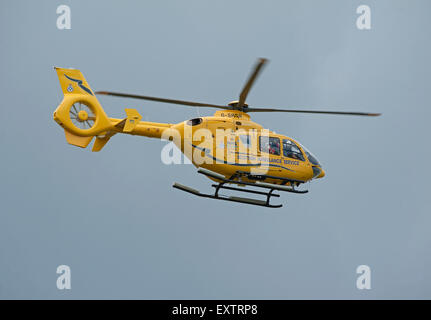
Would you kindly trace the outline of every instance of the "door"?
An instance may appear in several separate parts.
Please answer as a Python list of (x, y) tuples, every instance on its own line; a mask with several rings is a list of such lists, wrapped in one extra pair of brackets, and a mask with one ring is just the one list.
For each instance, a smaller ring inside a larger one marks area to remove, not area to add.
[(271, 136), (259, 136), (259, 145), (260, 159), (262, 166), (266, 167), (268, 171), (267, 175), (279, 175), (282, 171), (281, 142), (279, 137)]

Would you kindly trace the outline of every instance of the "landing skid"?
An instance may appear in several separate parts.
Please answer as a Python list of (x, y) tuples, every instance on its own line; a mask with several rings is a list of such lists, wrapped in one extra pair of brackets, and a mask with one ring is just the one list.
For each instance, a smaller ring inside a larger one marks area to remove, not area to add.
[[(272, 205), (270, 202), (271, 197), (280, 197), (280, 195), (272, 193), (275, 191), (282, 191), (302, 194), (308, 192), (308, 190), (296, 190), (294, 186), (298, 181), (294, 180), (286, 182), (292, 182), (292, 186), (279, 185), (261, 182), (246, 182), (238, 180), (233, 180), (234, 178), (239, 177), (240, 172), (232, 177), (231, 179), (226, 179), (224, 176), (209, 170), (200, 168), (197, 172), (207, 176), (222, 181), (211, 186), (215, 188), (214, 194), (201, 193), (200, 191), (178, 183), (174, 183), (173, 187), (200, 197), (210, 198), (212, 199), (229, 201), (272, 208), (278, 208), (282, 207), (282, 204)], [(266, 195), (266, 200), (260, 200), (258, 199), (219, 195), (220, 189), (224, 189), (243, 192), (252, 194)], [(239, 184), (247, 186), (251, 186), (270, 190), (267, 192), (254, 190), (250, 190), (243, 188), (228, 186), (224, 184)]]
[[(281, 204), (277, 205), (273, 205), (269, 204), (269, 200), (271, 196), (279, 196), (279, 195), (267, 193), (261, 193), (267, 195), (267, 201), (249, 198), (236, 197), (232, 196), (223, 196), (218, 194), (218, 189), (222, 188), (221, 186), (217, 185), (215, 194), (208, 194), (202, 193), (195, 189), (182, 185), (178, 183), (174, 183), (173, 187), (200, 197), (210, 198), (213, 199), (229, 201), (247, 204), (267, 207), (272, 208), (278, 208), (283, 206)], [(238, 188), (228, 187), (222, 187), (225, 189), (233, 189), (238, 191), (249, 192), (249, 190), (242, 189)]]

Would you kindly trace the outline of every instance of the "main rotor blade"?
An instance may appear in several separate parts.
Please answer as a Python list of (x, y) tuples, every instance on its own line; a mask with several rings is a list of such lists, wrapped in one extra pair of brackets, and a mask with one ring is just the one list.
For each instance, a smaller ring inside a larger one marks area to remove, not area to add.
[(148, 100), (153, 101), (167, 103), (183, 105), (195, 107), (207, 107), (223, 109), (233, 109), (229, 106), (226, 106), (211, 104), (195, 102), (180, 100), (163, 98), (147, 96), (130, 94), (121, 93), (106, 91), (97, 91), (96, 94), (104, 95), (108, 95), (112, 96), (130, 98)]
[(250, 76), (249, 76), (248, 80), (242, 90), (239, 97), (238, 108), (240, 109), (242, 108), (244, 104), (248, 94), (252, 86), (260, 71), (264, 65), (268, 60), (264, 58), (260, 58), (254, 68), (254, 70)]
[(346, 115), (365, 116), (380, 116), (381, 114), (382, 113), (378, 113), (356, 112), (350, 112), (328, 111), (306, 110), (295, 110), (283, 109), (261, 108), (245, 108), (244, 111), (247, 112), (280, 112), (301, 113), (322, 114), (342, 115)]

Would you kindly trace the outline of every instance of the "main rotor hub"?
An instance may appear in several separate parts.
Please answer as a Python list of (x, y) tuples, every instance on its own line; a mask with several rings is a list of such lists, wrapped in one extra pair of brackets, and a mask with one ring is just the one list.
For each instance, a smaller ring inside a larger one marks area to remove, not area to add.
[[(238, 104), (239, 102), (238, 100), (234, 100), (234, 101), (229, 102), (228, 105), (234, 108), (234, 109), (238, 108)], [(248, 106), (248, 104), (244, 102), (242, 108), (247, 108)]]
[(77, 120), (81, 122), (83, 122), (87, 120), (88, 120), (89, 115), (88, 114), (85, 110), (80, 110), (78, 113), (78, 115)]

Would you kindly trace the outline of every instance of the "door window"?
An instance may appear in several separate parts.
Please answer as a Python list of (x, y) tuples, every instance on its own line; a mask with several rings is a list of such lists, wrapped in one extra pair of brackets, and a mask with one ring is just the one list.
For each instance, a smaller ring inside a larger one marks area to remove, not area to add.
[(272, 155), (280, 155), (280, 139), (276, 137), (259, 136), (259, 140), (260, 150), (262, 152), (268, 153)]

